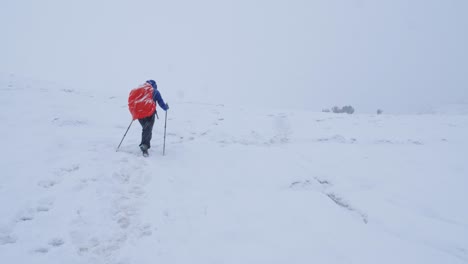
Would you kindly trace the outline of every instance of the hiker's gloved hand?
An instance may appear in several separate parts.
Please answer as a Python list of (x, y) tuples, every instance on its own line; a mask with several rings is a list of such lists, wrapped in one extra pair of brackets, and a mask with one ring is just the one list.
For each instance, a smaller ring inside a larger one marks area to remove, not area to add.
[(166, 111), (169, 110), (169, 106), (167, 102), (166, 105)]

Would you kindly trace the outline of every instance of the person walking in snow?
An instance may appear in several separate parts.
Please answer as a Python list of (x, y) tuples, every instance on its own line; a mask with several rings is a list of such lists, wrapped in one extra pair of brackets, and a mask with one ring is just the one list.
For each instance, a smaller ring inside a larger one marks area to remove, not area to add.
[[(151, 146), (152, 132), (155, 120), (156, 111), (151, 115), (144, 118), (138, 119), (142, 127), (142, 137), (141, 142), (139, 146), (144, 155), (148, 155), (148, 150)], [(169, 104), (165, 103), (162, 97), (160, 92), (158, 91), (156, 82), (153, 80), (149, 80), (145, 82), (149, 84), (153, 87), (153, 101), (155, 102), (166, 112), (169, 108)]]

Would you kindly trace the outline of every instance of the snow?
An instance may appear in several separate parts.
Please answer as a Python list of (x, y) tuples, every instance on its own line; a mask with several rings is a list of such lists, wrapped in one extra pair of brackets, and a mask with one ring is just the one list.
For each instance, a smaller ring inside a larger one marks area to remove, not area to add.
[(460, 114), (394, 115), (341, 115), (294, 109), (268, 108), (245, 108), (235, 105), (177, 102), (165, 97), (172, 107), (168, 112), (166, 155), (162, 156), (164, 113), (161, 109), (154, 130), (150, 157), (143, 159), (138, 148), (141, 130), (139, 123), (134, 122), (118, 153), (116, 148), (131, 120), (126, 103), (128, 93), (71, 88), (48, 82), (38, 82), (14, 75), (0, 75), (1, 164), (0, 189), (0, 259), (2, 263), (114, 263), (118, 264), (151, 263), (468, 263), (467, 165), (465, 151), (468, 147), (468, 116)]

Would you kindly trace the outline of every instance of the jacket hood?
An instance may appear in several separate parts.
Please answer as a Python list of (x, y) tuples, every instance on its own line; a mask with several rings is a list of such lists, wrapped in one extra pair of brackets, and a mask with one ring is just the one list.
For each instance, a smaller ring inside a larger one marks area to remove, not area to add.
[(153, 80), (147, 80), (146, 82), (150, 84), (154, 89), (157, 89), (157, 85), (155, 81)]

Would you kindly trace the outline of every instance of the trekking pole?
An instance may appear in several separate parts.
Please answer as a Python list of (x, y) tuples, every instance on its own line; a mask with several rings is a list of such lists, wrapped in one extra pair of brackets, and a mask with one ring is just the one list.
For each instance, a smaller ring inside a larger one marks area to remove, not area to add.
[(164, 133), (164, 137), (163, 152), (163, 156), (165, 155), (165, 151), (166, 135), (167, 119), (167, 111), (165, 111), (165, 120)]
[(116, 153), (118, 151), (124, 139), (132, 124), (134, 120), (132, 120), (123, 137), (121, 141), (116, 150)]

